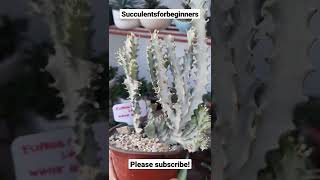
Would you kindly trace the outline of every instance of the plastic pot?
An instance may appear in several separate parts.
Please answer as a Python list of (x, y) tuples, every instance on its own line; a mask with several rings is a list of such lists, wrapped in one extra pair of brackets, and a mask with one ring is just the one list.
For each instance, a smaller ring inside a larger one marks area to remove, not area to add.
[[(129, 159), (181, 159), (185, 158), (185, 152), (181, 149), (176, 151), (166, 152), (138, 152), (122, 150), (114, 147), (114, 146), (109, 145), (110, 155), (114, 170), (118, 180), (168, 180), (172, 178), (177, 178), (178, 170), (174, 169), (128, 169), (128, 163)], [(119, 126), (117, 126), (110, 129), (109, 135), (112, 135)]]
[(191, 21), (184, 21), (177, 19), (175, 19), (174, 22), (179, 31), (186, 33), (191, 27), (192, 25)]
[(120, 11), (118, 10), (113, 9), (112, 12), (113, 16), (113, 20), (116, 27), (120, 29), (132, 29), (140, 26), (140, 22), (139, 19), (120, 19)]
[(157, 30), (165, 29), (170, 25), (172, 20), (170, 19), (140, 19), (140, 21), (141, 25), (147, 29), (152, 30), (158, 29)]

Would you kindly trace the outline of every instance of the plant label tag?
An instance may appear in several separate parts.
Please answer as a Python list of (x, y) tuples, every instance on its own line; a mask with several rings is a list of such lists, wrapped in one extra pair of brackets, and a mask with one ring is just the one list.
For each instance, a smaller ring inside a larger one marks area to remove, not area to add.
[[(132, 103), (130, 102), (124, 102), (126, 103), (117, 104), (113, 106), (112, 111), (113, 109), (114, 120), (117, 122), (123, 122), (128, 124), (129, 125), (133, 125), (133, 116), (134, 116), (132, 108)], [(146, 102), (142, 100), (140, 101), (139, 102), (141, 114), (141, 116), (146, 116), (147, 114)]]
[[(73, 147), (73, 131), (70, 127), (65, 129), (55, 130), (48, 132), (17, 137), (13, 142), (11, 148), (15, 169), (16, 180), (78, 180), (79, 166), (80, 165), (77, 160), (75, 150)], [(97, 157), (100, 163), (100, 166), (103, 173), (107, 173), (107, 157), (105, 152), (109, 150), (105, 142), (105, 132), (107, 128), (107, 124), (103, 122), (104, 123), (96, 123), (91, 126), (94, 132), (95, 139), (99, 146), (97, 152)]]

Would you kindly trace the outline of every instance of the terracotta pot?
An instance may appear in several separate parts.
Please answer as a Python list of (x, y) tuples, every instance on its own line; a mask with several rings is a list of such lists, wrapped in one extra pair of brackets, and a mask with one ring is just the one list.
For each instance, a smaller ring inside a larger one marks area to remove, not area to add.
[(140, 19), (140, 21), (141, 25), (147, 29), (152, 30), (158, 29), (157, 30), (165, 29), (170, 25), (172, 20), (170, 19)]
[[(109, 145), (110, 155), (114, 170), (118, 180), (168, 180), (172, 178), (176, 178), (178, 174), (178, 170), (172, 169), (141, 169), (137, 170), (133, 169), (128, 170), (128, 163), (129, 159), (181, 159), (185, 158), (185, 151), (181, 150), (174, 151), (170, 152), (138, 152), (122, 150), (114, 147), (114, 146)], [(109, 130), (109, 135), (112, 135), (118, 126), (116, 126)]]
[(112, 11), (113, 15), (113, 19), (116, 27), (120, 29), (132, 29), (140, 26), (140, 22), (139, 19), (120, 19), (120, 11), (118, 10), (113, 9)]

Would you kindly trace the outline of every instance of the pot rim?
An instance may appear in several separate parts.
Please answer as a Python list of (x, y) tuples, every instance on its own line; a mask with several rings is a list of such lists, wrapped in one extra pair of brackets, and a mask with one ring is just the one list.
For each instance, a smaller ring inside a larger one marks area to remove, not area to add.
[[(123, 153), (127, 154), (131, 154), (146, 155), (172, 155), (179, 154), (185, 151), (182, 147), (180, 147), (177, 149), (173, 151), (165, 152), (149, 152), (133, 151), (125, 150), (117, 148), (109, 143), (109, 150), (113, 150), (114, 151)], [(117, 128), (126, 125), (120, 124), (117, 125), (113, 127), (109, 130), (109, 137), (112, 135), (116, 129)], [(108, 142), (109, 140), (109, 138), (108, 137)]]

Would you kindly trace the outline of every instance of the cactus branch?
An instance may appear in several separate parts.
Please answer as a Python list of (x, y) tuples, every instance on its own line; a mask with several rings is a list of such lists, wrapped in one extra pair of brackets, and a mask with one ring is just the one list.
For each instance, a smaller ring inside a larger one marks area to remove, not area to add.
[(73, 146), (75, 150), (78, 161), (80, 165), (78, 176), (79, 179), (90, 180), (95, 180), (101, 172), (99, 161), (97, 156), (99, 147), (95, 140), (92, 129), (92, 125), (95, 120), (91, 120), (87, 109), (83, 110), (83, 107), (89, 105), (95, 108), (99, 107), (98, 103), (91, 100), (84, 92), (92, 90), (90, 84), (102, 70), (100, 66), (88, 61), (90, 53), (90, 42), (91, 32), (89, 27), (92, 16), (89, 2), (85, 0), (72, 0), (68, 1), (58, 0), (34, 0), (31, 4), (35, 12), (40, 13), (49, 26), (51, 37), (54, 43), (55, 54), (50, 57), (46, 70), (52, 75), (55, 80), (54, 87), (60, 91), (59, 95), (62, 99), (64, 103), (64, 108), (62, 113), (58, 116), (67, 118), (70, 125), (73, 129)]
[(139, 92), (139, 88), (141, 84), (138, 80), (138, 66), (136, 58), (137, 58), (137, 49), (138, 47), (137, 40), (134, 34), (130, 34), (127, 38), (125, 45), (119, 52), (118, 50), (117, 56), (119, 64), (124, 68), (124, 70), (126, 77), (124, 83), (126, 86), (129, 94), (129, 98), (131, 101), (133, 105), (134, 118), (133, 122), (136, 134), (137, 133), (141, 133), (143, 131), (140, 127), (141, 121), (140, 123), (141, 114), (140, 110), (139, 101), (141, 98), (141, 96)]

